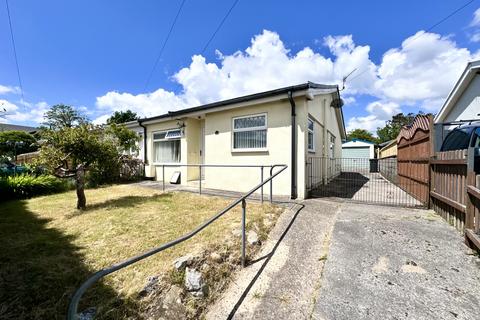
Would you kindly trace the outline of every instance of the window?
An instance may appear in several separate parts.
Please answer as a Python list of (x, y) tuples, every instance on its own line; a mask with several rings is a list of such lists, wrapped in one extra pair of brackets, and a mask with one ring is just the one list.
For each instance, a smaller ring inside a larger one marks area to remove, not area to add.
[(442, 146), (441, 151), (447, 151), (456, 150), (467, 149), (469, 144), (472, 130), (471, 126), (466, 128), (458, 128), (450, 132), (445, 139)]
[(330, 136), (330, 158), (334, 158), (335, 156), (335, 138), (336, 140), (335, 136), (331, 135)]
[(266, 149), (267, 145), (267, 114), (261, 114), (259, 115), (255, 115), (233, 118), (233, 136), (232, 140), (233, 150), (241, 151), (242, 150), (259, 150)]
[(477, 127), (472, 138), (471, 147), (475, 147), (476, 148), (480, 147), (480, 127)]
[(315, 151), (314, 140), (314, 122), (310, 117), (308, 120), (308, 151), (312, 151), (313, 152)]
[(153, 133), (153, 139), (154, 161), (156, 163), (179, 163), (181, 159), (180, 143), (180, 139), (182, 136), (182, 131), (179, 129), (174, 129), (172, 130), (157, 132)]

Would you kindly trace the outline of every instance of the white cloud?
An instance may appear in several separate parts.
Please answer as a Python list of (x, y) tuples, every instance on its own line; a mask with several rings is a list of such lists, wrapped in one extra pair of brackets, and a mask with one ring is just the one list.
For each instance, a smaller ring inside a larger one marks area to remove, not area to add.
[(383, 120), (378, 119), (375, 115), (366, 115), (368, 116), (364, 116), (354, 117), (350, 118), (347, 124), (346, 125), (347, 129), (346, 127), (347, 132), (351, 131), (351, 130), (359, 128), (367, 130), (371, 132), (375, 132), (377, 128), (385, 125), (385, 121)]
[(469, 32), (469, 37), (471, 42), (480, 42), (480, 8), (474, 12), (473, 18), (469, 25), (473, 31)]
[(96, 102), (97, 107), (99, 108), (101, 112), (109, 112), (129, 109), (143, 116), (151, 116), (182, 108), (187, 106), (181, 97), (175, 95), (175, 93), (167, 91), (163, 89), (159, 89), (151, 93), (134, 95), (129, 93), (121, 93), (113, 91), (109, 92), (103, 96), (97, 97)]
[(108, 118), (110, 118), (111, 114), (107, 114), (100, 116), (93, 120), (92, 122), (97, 125), (101, 125), (106, 123)]
[(392, 116), (401, 112), (400, 106), (394, 102), (379, 101), (375, 101), (368, 104), (365, 110), (370, 114), (366, 116), (355, 117), (350, 118), (347, 125), (347, 131), (349, 131), (358, 128), (364, 129), (373, 132), (375, 132), (378, 127), (384, 126), (386, 121), (391, 119)]
[(21, 123), (40, 124), (43, 120), (43, 115), (49, 108), (48, 104), (44, 101), (32, 104), (32, 103), (21, 101), (19, 104), (22, 106), (18, 106), (15, 104), (6, 100), (0, 100), (0, 109), (6, 108), (7, 112), (2, 116), (1, 115), (2, 120), (11, 123)]
[(401, 48), (390, 49), (384, 55), (378, 70), (378, 79), (375, 85), (378, 91), (375, 95), (401, 103), (409, 104), (428, 99), (437, 99), (446, 97), (463, 70), (468, 61), (474, 59), (475, 55), (465, 48), (459, 48), (456, 43), (447, 37), (443, 37), (437, 34), (421, 31), (403, 41)]
[(0, 113), (0, 115), (10, 114), (15, 111), (18, 110), (18, 106), (6, 100), (2, 99), (0, 99), (0, 111), (3, 113)]
[(294, 54), (287, 49), (277, 33), (265, 29), (262, 33), (252, 38), (250, 46), (243, 51), (238, 51), (228, 55), (222, 53), (217, 50), (219, 65), (207, 62), (203, 56), (194, 55), (189, 66), (181, 69), (173, 75), (172, 79), (183, 87), (181, 92), (177, 94), (160, 88), (152, 93), (134, 95), (129, 93), (109, 92), (103, 96), (97, 98), (96, 105), (103, 111), (111, 111), (129, 108), (145, 116), (160, 114), (170, 110), (194, 106), (214, 101), (226, 99), (238, 96), (311, 81), (330, 84), (340, 84), (343, 77), (355, 68), (365, 68), (369, 71), (364, 75), (365, 81), (358, 82), (347, 89), (348, 94), (367, 93), (372, 90), (375, 79), (376, 66), (369, 60), (369, 46), (355, 46), (351, 35), (324, 38), (325, 45), (331, 50), (333, 58), (323, 56), (308, 46)]
[[(341, 84), (342, 78), (353, 70), (358, 69), (352, 75), (343, 94), (347, 103), (355, 103), (357, 94), (366, 94), (377, 98), (380, 102), (367, 106), (365, 116), (352, 118), (348, 126), (356, 124), (375, 130), (378, 125), (383, 123), (392, 112), (401, 112), (400, 105), (414, 105), (427, 111), (436, 112), (452, 87), (468, 61), (477, 58), (479, 55), (457, 45), (450, 37), (420, 31), (404, 40), (399, 48), (393, 48), (387, 51), (378, 65), (372, 62), (369, 55), (371, 47), (354, 44), (352, 35), (328, 36), (323, 39), (323, 45), (329, 49), (331, 56), (327, 57), (307, 46), (295, 53), (286, 48), (279, 35), (271, 31), (265, 30), (260, 34), (254, 36), (249, 47), (242, 51), (226, 54), (217, 50), (218, 63), (208, 62), (202, 55), (194, 55), (189, 66), (183, 68), (172, 76), (172, 80), (179, 84), (182, 89), (177, 93), (160, 88), (153, 92), (134, 95), (130, 93), (111, 91), (97, 98), (98, 114), (104, 115), (110, 112), (129, 108), (143, 116), (151, 116), (182, 108), (195, 106), (214, 101), (309, 81), (330, 84)], [(475, 14), (475, 25), (480, 23), (480, 11)]]
[(8, 86), (0, 85), (0, 95), (2, 95), (10, 93), (16, 94), (20, 91), (18, 87)]
[(479, 8), (474, 12), (474, 16), (471, 22), (470, 21), (470, 26), (473, 27), (480, 26), (480, 8)]

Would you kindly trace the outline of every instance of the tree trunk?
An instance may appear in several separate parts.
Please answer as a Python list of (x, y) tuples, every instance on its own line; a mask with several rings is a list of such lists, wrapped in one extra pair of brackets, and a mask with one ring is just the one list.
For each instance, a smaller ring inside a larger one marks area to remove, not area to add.
[(81, 164), (77, 166), (76, 171), (76, 181), (77, 205), (77, 209), (83, 210), (86, 209), (86, 199), (84, 191), (85, 181), (85, 169), (83, 164)]

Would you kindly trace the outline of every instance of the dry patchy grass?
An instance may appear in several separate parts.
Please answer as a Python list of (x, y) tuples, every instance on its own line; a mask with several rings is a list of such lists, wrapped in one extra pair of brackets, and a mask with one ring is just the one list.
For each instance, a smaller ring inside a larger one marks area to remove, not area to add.
[[(160, 245), (189, 231), (227, 205), (231, 200), (188, 193), (166, 193), (131, 185), (118, 185), (86, 191), (88, 206), (86, 212), (74, 209), (76, 198), (75, 191), (20, 201), (11, 201), (0, 205), (0, 239), (2, 246), (0, 253), (0, 319), (63, 319), (68, 301), (74, 289), (93, 272)], [(138, 317), (138, 307), (135, 296), (146, 282), (147, 277), (168, 271), (176, 258), (185, 254), (217, 246), (228, 237), (233, 229), (240, 227), (241, 212), (238, 206), (192, 239), (109, 276), (89, 291), (82, 303), (81, 307), (98, 306), (102, 318)], [(267, 205), (248, 203), (247, 218), (249, 223), (261, 223), (264, 215), (271, 212), (278, 214), (280, 209)]]

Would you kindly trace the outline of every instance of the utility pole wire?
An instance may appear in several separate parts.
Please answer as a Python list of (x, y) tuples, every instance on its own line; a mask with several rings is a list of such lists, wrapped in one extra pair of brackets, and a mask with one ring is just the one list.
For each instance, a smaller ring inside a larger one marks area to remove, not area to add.
[(162, 55), (168, 41), (175, 26), (179, 16), (186, 1), (187, 0), (182, 0), (181, 4), (172, 23), (165, 39), (153, 66), (152, 70), (150, 72), (144, 87), (144, 91), (146, 91), (154, 72)]
[[(448, 15), (433, 25), (426, 29), (424, 33), (417, 34), (416, 36), (412, 38), (408, 44), (403, 47), (403, 49), (404, 49), (409, 46), (412, 42), (426, 33), (431, 31), (433, 29), (453, 16), (463, 9), (468, 6), (476, 0), (471, 0), (466, 3), (452, 12)], [(350, 82), (358, 78), (370, 69), (366, 69), (354, 77), (350, 79)]]
[(202, 56), (212, 41), (215, 37), (218, 32), (222, 27), (228, 17), (235, 7), (239, 1), (240, 0), (235, 0), (230, 8), (219, 24), (216, 29), (203, 48), (201, 52)]
[(23, 86), (22, 83), (21, 77), (18, 60), (15, 43), (14, 36), (11, 19), (10, 11), (9, 7), (8, 0), (5, 0), (9, 25), (11, 38), (14, 55), (16, 66), (17, 73), (19, 84), (20, 89), (21, 91), (22, 103), (25, 103)]

